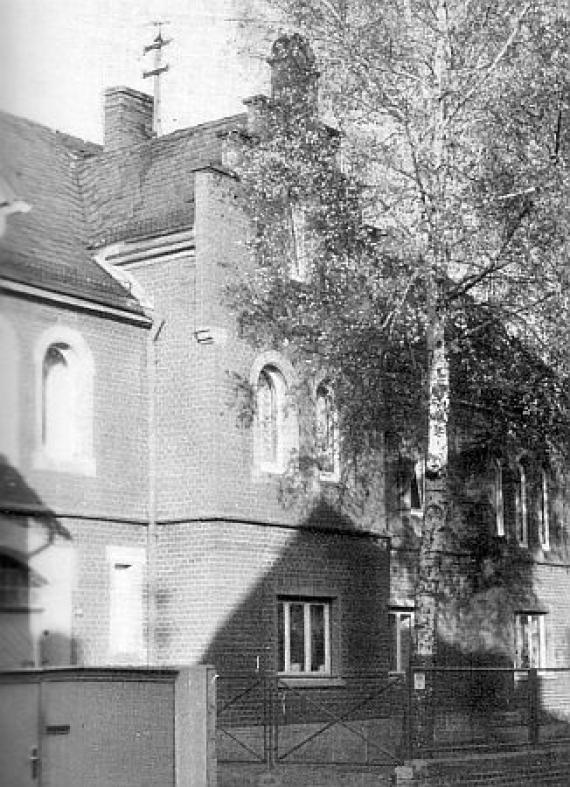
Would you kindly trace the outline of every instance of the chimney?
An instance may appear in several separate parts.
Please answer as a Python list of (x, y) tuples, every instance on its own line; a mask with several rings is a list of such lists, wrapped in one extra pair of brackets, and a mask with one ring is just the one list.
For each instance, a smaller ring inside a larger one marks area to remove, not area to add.
[(315, 57), (307, 41), (296, 33), (291, 35), (284, 35), (277, 39), (273, 45), (271, 55), (268, 62), (271, 67), (271, 92), (273, 101), (284, 109), (290, 111), (294, 114), (316, 117), (318, 108), (318, 94), (317, 90), (319, 74), (315, 65)]
[(104, 127), (104, 146), (106, 150), (113, 151), (124, 147), (128, 147), (152, 138), (153, 112), (153, 98), (147, 94), (125, 87), (113, 87), (105, 90)]

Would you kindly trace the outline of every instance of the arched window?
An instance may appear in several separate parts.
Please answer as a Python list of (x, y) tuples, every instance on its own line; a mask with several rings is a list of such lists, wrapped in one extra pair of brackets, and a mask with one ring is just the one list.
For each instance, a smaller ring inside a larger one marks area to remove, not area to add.
[(257, 409), (258, 427), (259, 459), (263, 464), (276, 464), (279, 456), (280, 421), (279, 412), (280, 408), (279, 395), (281, 384), (278, 371), (271, 367), (264, 367), (259, 376), (257, 391)]
[(42, 370), (42, 443), (46, 453), (55, 458), (64, 459), (72, 459), (77, 452), (79, 432), (77, 400), (78, 372), (76, 359), (69, 345), (62, 343), (55, 343), (48, 347), (44, 356)]
[(322, 476), (326, 478), (337, 478), (339, 473), (339, 449), (338, 416), (331, 387), (324, 382), (317, 387), (316, 394), (316, 446), (317, 460)]
[(39, 467), (91, 474), (95, 471), (93, 455), (93, 363), (90, 351), (79, 333), (59, 326), (46, 332), (37, 346), (36, 357), (38, 376), (38, 449), (36, 453), (36, 463)]

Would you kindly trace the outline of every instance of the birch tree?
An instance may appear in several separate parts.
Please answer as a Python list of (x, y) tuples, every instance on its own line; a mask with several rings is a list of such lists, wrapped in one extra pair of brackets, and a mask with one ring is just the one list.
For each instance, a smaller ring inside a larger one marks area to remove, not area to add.
[[(448, 523), (448, 434), (451, 388), (449, 363), (472, 356), (470, 398), (493, 385), (492, 371), (482, 355), (472, 354), (474, 336), (495, 322), (511, 340), (551, 370), (540, 392), (530, 390), (522, 368), (502, 370), (501, 385), (508, 377), (526, 401), (516, 422), (505, 412), (505, 434), (517, 433), (518, 439), (547, 441), (552, 450), (564, 450), (567, 441), (569, 345), (568, 186), (568, 18), (556, 2), (455, 0), (274, 0), (268, 6), (315, 47), (316, 63), (300, 54), (299, 74), (319, 70), (320, 112), (340, 134), (329, 133), (286, 101), (267, 109), (267, 125), (250, 148), (241, 172), (246, 204), (256, 227), (257, 273), (240, 284), (241, 324), (256, 337), (286, 344), (317, 364), (326, 364), (337, 386), (344, 432), (361, 441), (375, 429), (391, 406), (396, 423), (414, 423), (426, 453), (426, 486), (416, 594), (415, 661), (428, 667), (436, 660), (438, 599), (440, 591), (438, 556), (444, 547)], [(295, 231), (302, 232), (309, 273), (301, 283), (291, 273)], [(342, 175), (330, 165), (342, 158)], [(420, 717), (427, 714), (428, 690)], [(302, 229), (293, 219), (302, 211)]]

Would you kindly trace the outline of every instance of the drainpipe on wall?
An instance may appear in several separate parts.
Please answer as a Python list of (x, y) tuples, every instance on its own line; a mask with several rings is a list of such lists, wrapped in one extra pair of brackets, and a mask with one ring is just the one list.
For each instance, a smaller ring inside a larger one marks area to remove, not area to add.
[(165, 323), (164, 319), (155, 314), (147, 342), (148, 417), (148, 516), (147, 539), (147, 666), (156, 666), (156, 543), (157, 537), (156, 526), (157, 506), (156, 485), (157, 471), (156, 400), (156, 347), (159, 336)]

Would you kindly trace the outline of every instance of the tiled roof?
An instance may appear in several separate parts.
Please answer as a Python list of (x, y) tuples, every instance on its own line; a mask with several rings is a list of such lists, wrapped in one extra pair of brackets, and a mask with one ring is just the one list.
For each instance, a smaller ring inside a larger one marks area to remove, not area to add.
[(88, 222), (90, 246), (96, 248), (118, 241), (161, 232), (169, 232), (191, 227), (194, 221), (194, 170), (203, 166), (221, 163), (222, 145), (220, 134), (245, 124), (245, 115), (241, 114), (217, 121), (178, 131), (119, 150), (106, 152), (84, 160), (79, 167), (79, 177), (83, 193), (85, 214)]
[(6, 192), (31, 206), (30, 212), (10, 214), (5, 235), (0, 238), (0, 274), (5, 278), (138, 313), (144, 312), (137, 300), (92, 259), (95, 250), (118, 241), (158, 235), (191, 227), (194, 221), (194, 173), (198, 168), (221, 164), (224, 133), (245, 127), (246, 116), (241, 114), (182, 130), (117, 150), (105, 151), (102, 147), (47, 128), (27, 120), (0, 113), (0, 175)]
[(81, 297), (94, 302), (141, 314), (141, 306), (127, 291), (94, 261), (88, 251), (85, 219), (77, 176), (79, 162), (101, 150), (98, 146), (52, 130), (27, 120), (0, 113), (0, 175), (15, 196), (31, 207), (28, 213), (14, 213), (8, 217), (6, 231), (0, 239), (0, 274), (5, 278), (21, 283), (38, 286), (54, 292)]

